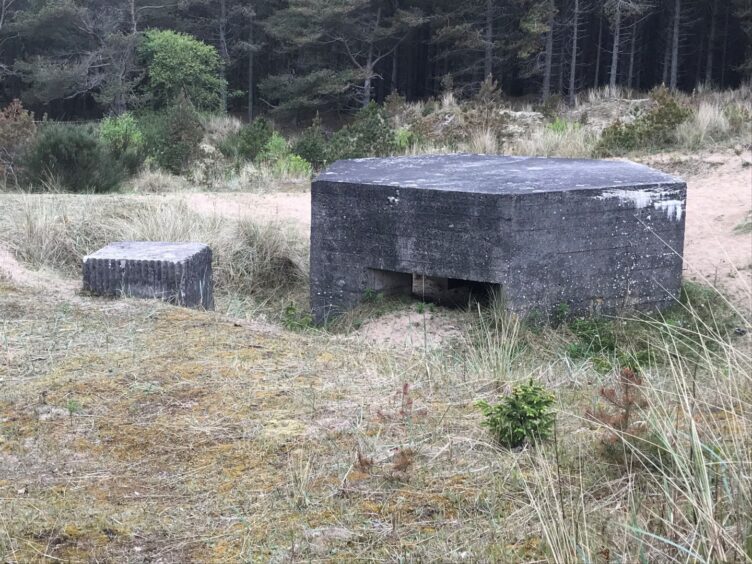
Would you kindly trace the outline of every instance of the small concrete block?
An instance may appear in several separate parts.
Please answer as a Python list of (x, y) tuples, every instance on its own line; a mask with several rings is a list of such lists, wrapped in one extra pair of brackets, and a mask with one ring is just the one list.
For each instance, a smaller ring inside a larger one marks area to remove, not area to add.
[(387, 293), (410, 292), (410, 274), (441, 296), (462, 298), (461, 287), (480, 283), (500, 286), (510, 309), (520, 313), (551, 313), (560, 304), (567, 304), (573, 313), (610, 313), (629, 308), (650, 309), (673, 304), (681, 285), (686, 185), (681, 179), (626, 161), (490, 156), (458, 154), (452, 155), (345, 160), (334, 163), (312, 182), (311, 269), (311, 306), (318, 323), (357, 305), (368, 290)]
[(83, 258), (83, 288), (93, 294), (105, 296), (122, 296), (157, 299), (185, 307), (213, 309), (212, 251), (206, 244), (197, 243), (149, 242), (130, 241), (113, 243)]

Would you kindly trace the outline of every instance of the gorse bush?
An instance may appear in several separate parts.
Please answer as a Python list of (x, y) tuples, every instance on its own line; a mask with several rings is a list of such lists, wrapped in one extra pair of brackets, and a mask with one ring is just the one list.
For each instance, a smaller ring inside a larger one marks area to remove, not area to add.
[(327, 140), (321, 124), (320, 118), (316, 116), (311, 125), (305, 129), (293, 146), (293, 152), (307, 161), (316, 170), (323, 168), (327, 162)]
[(364, 157), (385, 156), (392, 154), (396, 150), (395, 136), (394, 132), (385, 116), (384, 110), (372, 101), (369, 105), (360, 110), (352, 123), (337, 131), (331, 138), (327, 152), (329, 162), (343, 159)]
[(594, 150), (595, 157), (617, 156), (642, 147), (659, 148), (676, 143), (677, 137), (677, 128), (690, 117), (692, 113), (690, 109), (685, 107), (663, 86), (652, 91), (650, 95), (654, 104), (647, 112), (639, 116), (632, 123), (625, 123), (618, 120), (603, 131), (601, 138)]
[(99, 133), (102, 140), (111, 152), (123, 165), (129, 173), (134, 174), (142, 164), (145, 156), (144, 151), (144, 137), (135, 118), (130, 114), (126, 113), (119, 116), (105, 118), (100, 124)]
[(198, 113), (189, 100), (185, 96), (180, 96), (176, 104), (165, 112), (144, 114), (139, 121), (139, 126), (143, 133), (144, 143), (147, 154), (163, 169), (178, 174), (186, 170), (199, 153), (199, 148), (203, 135), (203, 127)]
[(548, 439), (552, 435), (555, 416), (551, 409), (555, 399), (554, 395), (544, 387), (531, 381), (529, 383), (516, 386), (510, 395), (506, 397), (498, 404), (492, 405), (482, 401), (477, 404), (486, 418), (482, 425), (489, 427), (493, 435), (502, 445), (512, 448), (518, 447), (527, 442), (531, 444)]
[(274, 133), (273, 129), (269, 122), (263, 118), (257, 118), (251, 123), (240, 128), (240, 130), (227, 136), (219, 145), (219, 149), (226, 157), (238, 160), (255, 160), (269, 141)]
[(49, 124), (42, 128), (27, 155), (25, 162), (29, 182), (33, 189), (53, 180), (66, 190), (74, 192), (108, 192), (116, 189), (125, 176), (124, 168), (101, 141), (95, 127), (61, 124)]

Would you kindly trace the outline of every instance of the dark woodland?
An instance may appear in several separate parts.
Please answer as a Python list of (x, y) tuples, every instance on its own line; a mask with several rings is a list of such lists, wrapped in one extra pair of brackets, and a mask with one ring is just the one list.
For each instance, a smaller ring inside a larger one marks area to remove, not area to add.
[(725, 88), (737, 87), (752, 71), (752, 4), (747, 0), (361, 0), (178, 0), (0, 0), (0, 107), (17, 97), (36, 114), (64, 120), (91, 119), (135, 109), (145, 103), (142, 87), (146, 75), (138, 46), (149, 29), (167, 29), (188, 34), (216, 48), (220, 62), (217, 73), (222, 85), (218, 108), (247, 119), (264, 112), (303, 121), (318, 111), (347, 112), (396, 92), (408, 100), (426, 99), (451, 88), (459, 97), (473, 95), (487, 76), (492, 76), (506, 96), (543, 100), (554, 97), (571, 102), (579, 91), (609, 85), (645, 91), (659, 84), (689, 92), (702, 84)]

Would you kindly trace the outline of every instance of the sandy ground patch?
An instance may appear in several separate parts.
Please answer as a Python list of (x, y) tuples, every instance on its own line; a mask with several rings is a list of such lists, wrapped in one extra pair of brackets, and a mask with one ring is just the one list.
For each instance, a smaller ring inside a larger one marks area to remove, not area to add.
[(745, 163), (750, 163), (750, 155), (740, 156), (730, 153), (707, 156), (704, 161), (710, 165), (703, 171), (685, 178), (688, 184), (688, 192), (685, 246), (685, 278), (712, 284), (726, 293), (731, 300), (747, 312), (752, 311), (752, 234), (735, 231), (736, 226), (741, 225), (752, 209), (752, 167)]
[(279, 192), (274, 194), (218, 193), (198, 193), (181, 196), (191, 208), (200, 213), (209, 214), (215, 214), (235, 219), (247, 217), (262, 221), (276, 221), (289, 222), (298, 226), (307, 233), (310, 226), (310, 192)]
[(41, 289), (51, 293), (61, 293), (70, 296), (77, 292), (81, 288), (76, 282), (70, 279), (65, 279), (54, 273), (46, 270), (31, 270), (22, 265), (18, 261), (7, 249), (0, 247), (0, 278), (5, 278), (17, 285), (26, 286), (37, 289)]
[(427, 311), (423, 313), (402, 311), (389, 314), (367, 321), (356, 333), (368, 341), (408, 349), (432, 349), (440, 347), (455, 339), (461, 338), (465, 331), (467, 320), (458, 314), (448, 310), (438, 310), (433, 312)]

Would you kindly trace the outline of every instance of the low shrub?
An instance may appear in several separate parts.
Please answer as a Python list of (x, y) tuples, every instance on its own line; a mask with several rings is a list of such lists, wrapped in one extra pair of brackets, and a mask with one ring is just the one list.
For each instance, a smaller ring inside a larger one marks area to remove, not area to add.
[(650, 429), (649, 425), (639, 419), (642, 410), (649, 405), (642, 391), (644, 381), (637, 371), (630, 368), (623, 368), (612, 385), (602, 387), (599, 394), (605, 405), (586, 412), (586, 416), (591, 420), (604, 426), (600, 440), (600, 452), (608, 462), (621, 466), (633, 467), (637, 464), (652, 470), (665, 470), (671, 459), (670, 453), (661, 436)]
[(291, 152), (288, 142), (279, 133), (274, 132), (262, 150), (257, 157), (256, 163), (270, 171), (273, 177), (287, 179), (311, 177), (312, 171), (311, 164), (303, 158), (298, 155)]
[(531, 444), (545, 440), (551, 437), (555, 420), (555, 416), (551, 409), (555, 399), (554, 395), (544, 387), (531, 381), (527, 384), (516, 386), (510, 395), (506, 397), (499, 404), (493, 405), (483, 401), (477, 403), (486, 418), (482, 425), (489, 427), (496, 439), (503, 445), (510, 448), (520, 447), (527, 442)]
[(258, 154), (255, 160), (259, 162), (275, 162), (287, 156), (290, 152), (289, 145), (283, 136), (274, 131)]
[(272, 127), (264, 118), (257, 118), (251, 123), (242, 127), (236, 132), (229, 135), (219, 144), (218, 148), (226, 157), (238, 160), (255, 160), (275, 133)]
[(395, 148), (398, 153), (406, 153), (412, 149), (419, 141), (419, 137), (413, 131), (406, 127), (401, 127), (395, 131)]
[(320, 118), (316, 116), (311, 125), (303, 131), (301, 135), (295, 143), (293, 147), (293, 152), (307, 161), (316, 170), (323, 168), (327, 163), (327, 140), (322, 127)]
[(17, 184), (19, 162), (24, 152), (32, 142), (36, 133), (36, 126), (31, 113), (25, 110), (19, 100), (14, 100), (0, 111), (0, 175), (6, 184), (10, 179)]
[(271, 167), (273, 174), (276, 178), (287, 179), (300, 179), (308, 178), (312, 175), (313, 171), (311, 164), (303, 158), (296, 154), (289, 153), (273, 162)]
[(145, 157), (144, 150), (144, 138), (137, 121), (131, 114), (126, 113), (119, 116), (106, 118), (100, 123), (99, 134), (101, 139), (116, 159), (120, 161), (126, 170), (131, 174), (135, 174), (143, 163)]
[(630, 123), (626, 123), (619, 120), (603, 130), (601, 138), (594, 150), (594, 154), (599, 157), (618, 156), (640, 147), (646, 147), (659, 148), (674, 144), (677, 140), (677, 128), (690, 117), (692, 113), (690, 109), (680, 104), (667, 88), (659, 87), (650, 92), (650, 96), (654, 103), (650, 109)]
[(33, 190), (53, 179), (64, 190), (75, 192), (90, 192), (101, 193), (115, 190), (126, 175), (123, 166), (110, 152), (102, 141), (94, 127), (57, 123), (47, 125), (40, 131), (35, 142), (30, 148), (25, 159), (25, 167)]
[(144, 114), (139, 121), (139, 126), (143, 134), (145, 147), (147, 155), (154, 160), (156, 164), (168, 171), (178, 174), (187, 170), (192, 161), (197, 157), (203, 136), (203, 128), (199, 114), (187, 98), (180, 96), (176, 104), (164, 112)]
[(352, 123), (342, 128), (333, 135), (329, 143), (327, 154), (327, 160), (331, 162), (342, 159), (391, 155), (396, 149), (395, 134), (388, 122), (383, 111), (374, 101), (359, 111)]

